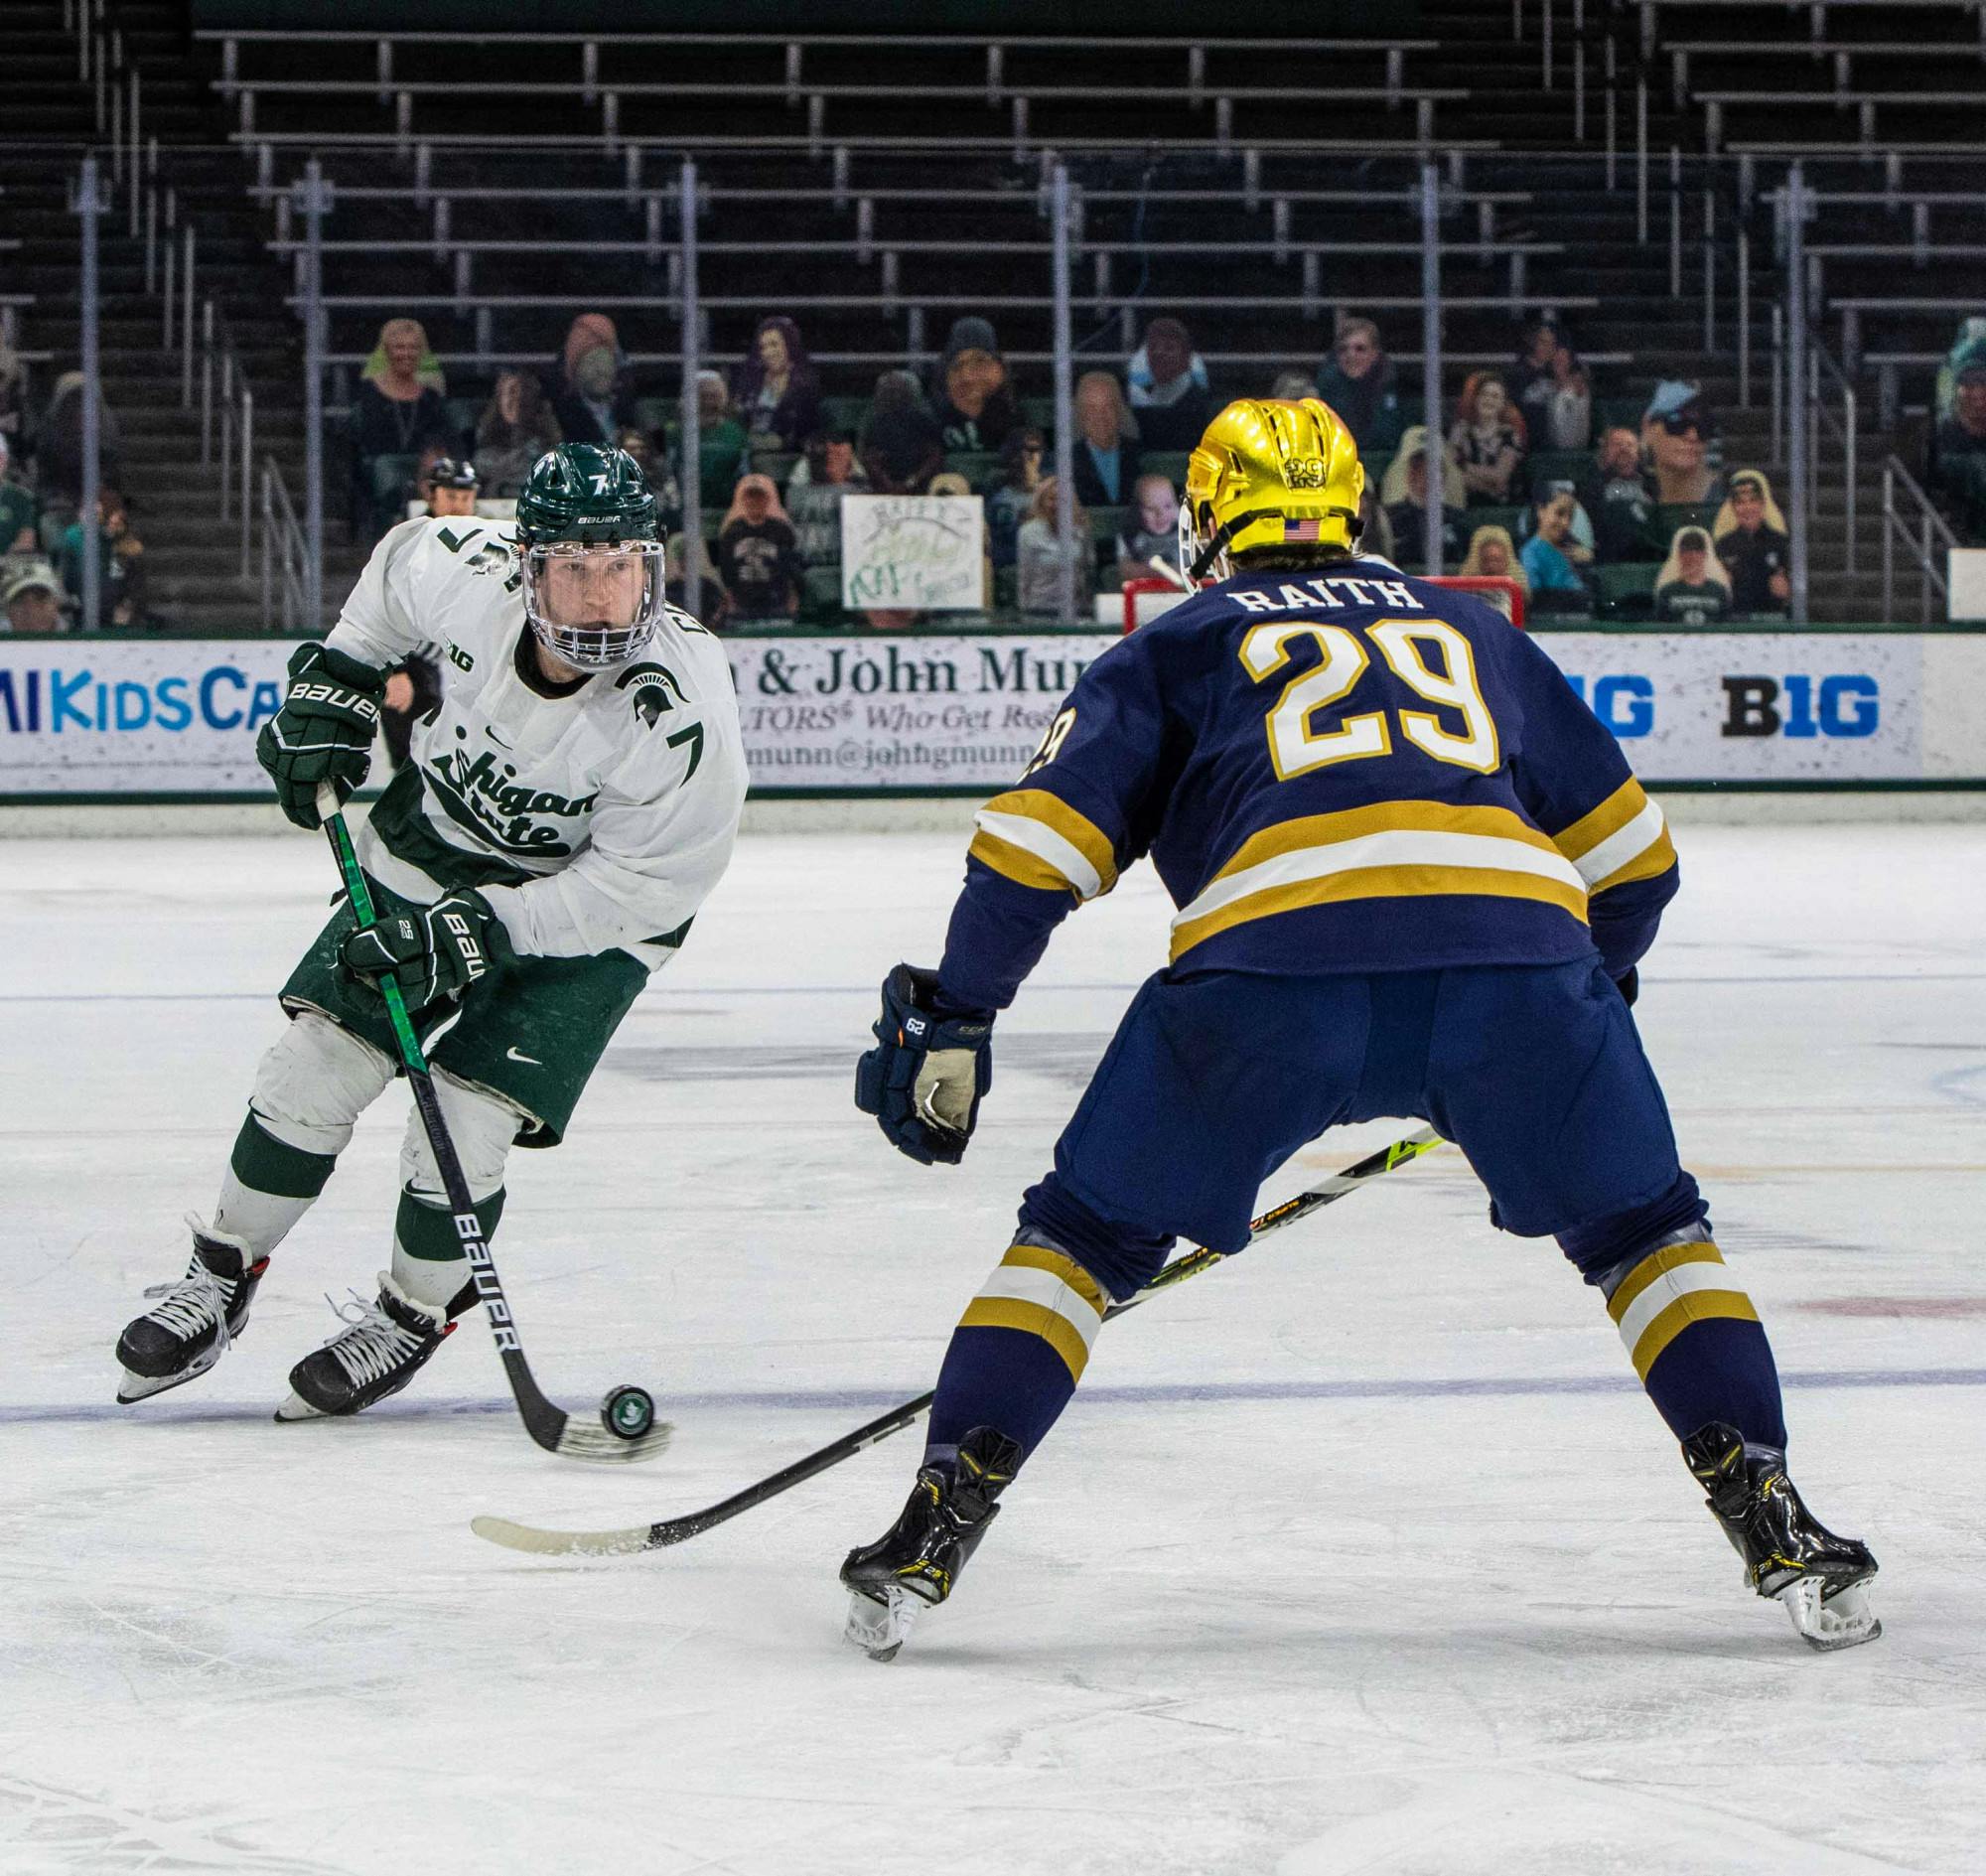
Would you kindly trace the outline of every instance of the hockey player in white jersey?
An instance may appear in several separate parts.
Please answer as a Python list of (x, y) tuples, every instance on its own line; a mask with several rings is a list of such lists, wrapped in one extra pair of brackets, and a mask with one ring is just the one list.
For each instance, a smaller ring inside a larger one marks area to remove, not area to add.
[[(458, 1018), (428, 1052), (441, 1104), (486, 1232), (501, 1214), (508, 1149), (557, 1145), (598, 1058), (651, 972), (673, 955), (729, 861), (747, 784), (733, 684), (719, 642), (666, 599), (654, 501), (637, 463), (619, 450), (567, 444), (539, 459), (518, 501), (514, 537), (469, 516), (408, 520), (381, 539), (329, 637), (297, 650), (284, 703), (257, 743), (287, 816), (300, 827), (318, 827), (316, 793), (328, 781), (345, 799), (365, 780), (386, 672), (427, 640), (449, 660), (445, 695), (356, 840), (380, 922), (362, 933), (342, 905), (282, 987), (286, 1032), (261, 1062), (211, 1224), (195, 1220), (189, 1269), (119, 1339), (120, 1402), (132, 1402), (206, 1373), (241, 1333), (272, 1253), (323, 1190), (359, 1114), (396, 1078), (398, 1057), (378, 981), (394, 975), (423, 1036)], [(405, 1386), (477, 1297), (419, 1115), (410, 1113), (390, 1258), (372, 1302), (355, 1297), (336, 1335), (294, 1367), (279, 1419), (355, 1413)]]

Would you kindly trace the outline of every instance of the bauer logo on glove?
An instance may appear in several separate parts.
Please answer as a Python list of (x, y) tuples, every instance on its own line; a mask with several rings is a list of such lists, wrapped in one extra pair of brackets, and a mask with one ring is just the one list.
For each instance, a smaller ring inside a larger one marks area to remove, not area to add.
[(492, 954), (504, 946), (503, 930), (486, 900), (471, 890), (448, 895), (429, 907), (401, 914), (356, 931), (345, 939), (341, 953), (345, 965), (358, 976), (375, 982), (391, 976), (410, 1010), (444, 998), (457, 998), (489, 970)]

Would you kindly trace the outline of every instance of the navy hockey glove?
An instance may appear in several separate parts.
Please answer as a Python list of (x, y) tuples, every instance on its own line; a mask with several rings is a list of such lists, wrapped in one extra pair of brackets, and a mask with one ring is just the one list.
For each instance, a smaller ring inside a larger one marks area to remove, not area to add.
[(884, 1135), (904, 1154), (923, 1164), (958, 1164), (975, 1125), (979, 1101), (990, 1086), (992, 1013), (958, 1009), (942, 996), (935, 973), (899, 963), (883, 982), (881, 1014), (873, 1029), (879, 1045), (862, 1056), (857, 1065), (855, 1098), (860, 1110), (877, 1116)]
[(481, 895), (471, 890), (449, 894), (429, 907), (388, 915), (378, 923), (351, 934), (342, 946), (343, 963), (355, 974), (374, 981), (389, 975), (396, 979), (407, 1007), (415, 1011), (438, 999), (457, 997), (496, 963), (500, 964), (512, 955), (504, 930)]
[(281, 809), (293, 823), (310, 829), (321, 825), (314, 796), (326, 781), (337, 787), (342, 805), (366, 779), (385, 683), (383, 672), (315, 641), (299, 648), (289, 661), (289, 686), (278, 714), (262, 727), (256, 742), (257, 759), (273, 778)]

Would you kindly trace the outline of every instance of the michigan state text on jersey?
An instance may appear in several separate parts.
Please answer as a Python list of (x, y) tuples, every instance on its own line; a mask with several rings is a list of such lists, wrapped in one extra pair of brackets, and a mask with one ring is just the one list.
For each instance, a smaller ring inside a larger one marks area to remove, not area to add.
[[(359, 1115), (395, 1078), (399, 1057), (378, 982), (394, 976), (423, 1036), (455, 1020), (428, 1052), (440, 1103), (486, 1233), (496, 1227), (510, 1146), (556, 1146), (599, 1058), (648, 976), (674, 954), (729, 861), (747, 783), (733, 685), (722, 649), (700, 624), (666, 604), (654, 500), (638, 467), (621, 451), (569, 444), (539, 459), (519, 497), (514, 536), (470, 516), (408, 520), (380, 540), (328, 639), (298, 649), (285, 702), (257, 745), (290, 819), (314, 827), (321, 785), (348, 796), (365, 778), (385, 673), (424, 642), (440, 647), (449, 673), (439, 705), (412, 728), (411, 757), (378, 799), (355, 845), (380, 921), (361, 933), (343, 906), (308, 948), (280, 992), (287, 1030), (261, 1063), (211, 1224), (196, 1220), (189, 1270), (119, 1340), (120, 1400), (133, 1401), (205, 1373), (241, 1330), (271, 1254), (324, 1189)], [(297, 1365), (280, 1417), (354, 1413), (405, 1385), (477, 1296), (425, 1130), (411, 1114), (401, 1156), (403, 1188), (376, 1303), (355, 1302), (329, 1343)]]
[(1328, 1127), (1386, 1115), (1421, 1116), (1462, 1149), (1490, 1195), (1492, 1222), (1521, 1236), (1551, 1235), (1608, 1309), (1634, 1368), (1761, 1595), (1779, 1597), (1816, 1647), (1846, 1647), (1879, 1634), (1865, 1590), (1875, 1559), (1814, 1521), (1786, 1479), (1780, 1386), (1759, 1314), (1723, 1261), (1630, 1013), (1636, 971), (1679, 877), (1667, 828), (1612, 738), (1538, 647), (1485, 604), (1356, 551), (1362, 472), (1348, 431), (1325, 404), (1239, 401), (1218, 414), (1191, 458), (1181, 521), (1183, 573), (1216, 581), (1089, 665), (1018, 786), (983, 808), (938, 969), (894, 969), (856, 1094), (900, 1150), (925, 1163), (959, 1158), (990, 1081), (990, 1031), (1064, 917), (1148, 853), (1176, 906), (1167, 964), (1138, 991), (1040, 1182), (1024, 1195), (1013, 1244), (959, 1320), (937, 1381), (923, 1468), (896, 1526), (846, 1559), (851, 1640), (889, 1660), (921, 1607), (945, 1600), (1014, 1478), (1073, 1394), (1108, 1307), (1151, 1281), (1178, 1233), (1227, 1254), (1242, 1249), (1261, 1181)]

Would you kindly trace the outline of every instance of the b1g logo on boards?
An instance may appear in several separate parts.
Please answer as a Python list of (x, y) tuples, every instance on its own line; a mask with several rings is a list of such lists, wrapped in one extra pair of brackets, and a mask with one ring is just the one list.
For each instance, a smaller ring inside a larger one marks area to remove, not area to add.
[(1761, 675), (1726, 675), (1720, 680), (1727, 704), (1719, 733), (1726, 738), (1868, 738), (1878, 733), (1881, 715), (1880, 685), (1875, 677), (1862, 673), (1837, 673), (1816, 679), (1812, 674), (1792, 674), (1779, 679)]
[(1655, 690), (1651, 678), (1636, 674), (1612, 674), (1593, 680), (1590, 698), (1587, 679), (1582, 675), (1568, 675), (1567, 681), (1603, 725), (1618, 738), (1627, 741), (1651, 735), (1655, 718)]

